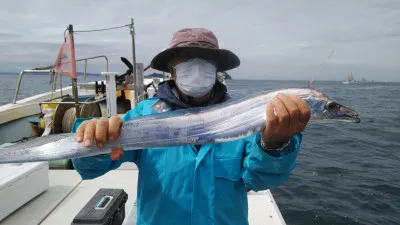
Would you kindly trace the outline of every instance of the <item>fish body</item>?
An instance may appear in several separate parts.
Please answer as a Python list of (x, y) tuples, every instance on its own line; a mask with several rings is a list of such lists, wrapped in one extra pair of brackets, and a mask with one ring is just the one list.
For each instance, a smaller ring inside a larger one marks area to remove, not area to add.
[(120, 136), (117, 141), (105, 144), (104, 149), (98, 149), (95, 144), (90, 147), (84, 147), (82, 143), (76, 142), (73, 133), (56, 134), (38, 138), (6, 147), (0, 147), (0, 163), (16, 163), (46, 161), (84, 157), (110, 153), (116, 146), (121, 146), (126, 150), (135, 150), (147, 148), (187, 145), (196, 144), (194, 145), (233, 141), (253, 135), (263, 130), (266, 123), (266, 106), (279, 92), (288, 95), (297, 95), (305, 101), (310, 108), (311, 120), (337, 120), (357, 123), (361, 121), (356, 112), (335, 102), (321, 92), (310, 88), (292, 88), (266, 93), (262, 93), (237, 100), (234, 100), (211, 106), (177, 110), (164, 113), (143, 116), (124, 122), (120, 130)]

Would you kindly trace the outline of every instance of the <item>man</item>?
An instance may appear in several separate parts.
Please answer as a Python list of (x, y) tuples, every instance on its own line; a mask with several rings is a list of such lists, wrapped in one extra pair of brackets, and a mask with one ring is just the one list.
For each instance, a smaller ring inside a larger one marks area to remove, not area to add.
[[(256, 191), (277, 187), (288, 179), (290, 173), (295, 166), (295, 162), (301, 143), (301, 133), (307, 125), (310, 115), (309, 109), (305, 102), (298, 97), (279, 95), (270, 104), (266, 105), (267, 123), (262, 133), (243, 139), (224, 143), (144, 149), (124, 152), (121, 148), (114, 149), (110, 155), (105, 155), (74, 159), (73, 164), (83, 179), (91, 179), (102, 175), (110, 170), (118, 168), (123, 162), (135, 162), (139, 169), (139, 174), (137, 196), (138, 224), (190, 224), (194, 225), (215, 224), (247, 224), (248, 209), (246, 188)], [(96, 140), (97, 148), (103, 148), (105, 141), (113, 141), (117, 139), (121, 122), (135, 117), (184, 108), (217, 104), (227, 99), (226, 87), (216, 79), (216, 72), (226, 71), (239, 66), (240, 62), (237, 56), (228, 50), (219, 49), (217, 39), (210, 30), (196, 28), (180, 30), (174, 34), (169, 48), (155, 56), (151, 63), (152, 68), (171, 73), (171, 80), (160, 84), (156, 97), (141, 102), (120, 119), (116, 117), (86, 120), (77, 129), (76, 140), (90, 147)]]

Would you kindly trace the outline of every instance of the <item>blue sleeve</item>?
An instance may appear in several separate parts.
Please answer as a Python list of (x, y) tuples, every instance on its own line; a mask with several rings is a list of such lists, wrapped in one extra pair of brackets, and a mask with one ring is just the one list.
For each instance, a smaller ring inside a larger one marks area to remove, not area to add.
[[(75, 169), (80, 175), (82, 179), (93, 179), (103, 175), (109, 171), (118, 168), (122, 163), (127, 162), (133, 162), (137, 164), (140, 154), (140, 150), (136, 150), (132, 151), (125, 151), (121, 159), (114, 161), (111, 158), (108, 154), (92, 156), (88, 157), (80, 158), (75, 158), (71, 160)], [(142, 106), (140, 103), (135, 108), (127, 112), (122, 118), (123, 122), (138, 116), (141, 116)]]
[(244, 163), (244, 169), (243, 178), (248, 188), (254, 191), (264, 190), (277, 187), (285, 182), (289, 178), (291, 171), (296, 167), (296, 160), (300, 147), (302, 139), (302, 135), (298, 134), (291, 137), (290, 144), (283, 149), (281, 154), (275, 155), (269, 154), (261, 148), (260, 143), (261, 135), (257, 134), (250, 139), (246, 144)]

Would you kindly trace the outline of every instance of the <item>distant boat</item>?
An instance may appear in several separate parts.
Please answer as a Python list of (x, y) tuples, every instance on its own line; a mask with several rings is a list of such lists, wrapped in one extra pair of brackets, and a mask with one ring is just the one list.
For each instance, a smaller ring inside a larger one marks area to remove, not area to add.
[(352, 72), (351, 73), (350, 75), (349, 75), (347, 80), (343, 80), (342, 83), (345, 84), (354, 84), (358, 83), (355, 79), (354, 81), (354, 76)]
[(365, 84), (368, 83), (365, 78), (362, 78), (361, 83)]

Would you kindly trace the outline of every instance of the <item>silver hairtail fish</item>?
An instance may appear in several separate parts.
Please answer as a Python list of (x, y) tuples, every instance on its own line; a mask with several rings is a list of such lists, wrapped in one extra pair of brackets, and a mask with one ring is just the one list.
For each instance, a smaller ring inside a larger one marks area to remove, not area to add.
[(103, 149), (97, 149), (95, 144), (90, 147), (84, 147), (82, 143), (76, 143), (74, 133), (56, 134), (37, 138), (5, 147), (0, 147), (0, 163), (17, 163), (55, 160), (77, 158), (109, 153), (117, 146), (121, 146), (126, 150), (135, 150), (147, 148), (199, 144), (227, 142), (254, 135), (263, 130), (266, 122), (266, 104), (271, 101), (273, 97), (279, 93), (287, 95), (297, 95), (305, 101), (310, 108), (311, 120), (332, 120), (359, 123), (360, 121), (356, 112), (334, 101), (319, 91), (308, 88), (294, 88), (290, 89), (284, 89), (272, 92), (259, 94), (242, 99), (223, 103), (211, 106), (177, 110), (159, 114), (142, 116), (123, 123), (120, 130), (120, 137), (114, 142), (106, 143)]

